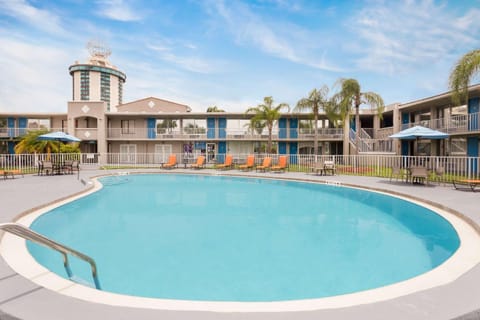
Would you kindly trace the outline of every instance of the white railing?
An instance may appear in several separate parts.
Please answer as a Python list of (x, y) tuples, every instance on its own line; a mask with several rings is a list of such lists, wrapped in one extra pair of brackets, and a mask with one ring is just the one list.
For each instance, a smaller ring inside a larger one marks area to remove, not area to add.
[[(302, 155), (292, 154), (288, 155), (289, 169), (293, 171), (307, 172), (317, 162), (332, 160), (336, 163), (338, 174), (350, 174), (366, 176), (388, 176), (390, 168), (394, 166), (407, 167), (418, 165), (425, 166), (430, 172), (435, 172), (437, 168), (442, 168), (444, 172), (442, 180), (447, 182), (456, 179), (466, 178), (471, 179), (480, 179), (480, 157), (436, 156), (409, 156), (366, 154), (344, 156), (340, 155)], [(74, 159), (79, 160), (81, 170), (89, 169), (116, 168), (154, 168), (159, 169), (168, 158), (169, 154), (157, 153), (135, 153), (129, 154), (110, 153), (106, 154), (27, 154), (16, 155), (0, 154), (0, 170), (20, 170), (24, 173), (37, 173), (39, 160), (48, 160), (54, 162), (61, 162)], [(199, 153), (176, 154), (179, 167), (186, 167), (195, 162)], [(207, 155), (207, 167), (213, 167), (217, 163), (222, 163), (226, 155), (216, 153)], [(255, 154), (256, 164), (260, 164), (265, 156), (271, 156), (276, 164), (279, 154)], [(235, 164), (245, 163), (248, 154), (232, 154)]]
[(124, 140), (131, 139), (137, 139), (139, 140), (144, 139), (167, 140), (172, 139), (179, 140), (197, 140), (195, 139), (204, 140), (207, 138), (207, 130), (203, 129), (191, 129), (189, 128), (182, 131), (178, 129), (174, 130), (165, 129), (161, 128), (157, 129), (139, 128), (107, 128), (107, 139), (120, 139)]
[[(137, 128), (107, 128), (107, 137), (113, 139), (144, 139), (148, 138), (163, 139), (204, 139), (207, 135), (219, 138), (225, 132), (227, 136), (236, 136), (240, 139), (244, 137), (251, 136), (254, 140), (257, 136), (261, 139), (267, 135), (266, 129), (260, 134), (250, 132), (244, 128), (227, 129), (187, 128), (157, 128), (151, 129), (141, 127)], [(400, 125), (402, 130), (416, 125), (420, 125), (449, 133), (480, 132), (480, 113), (470, 113), (472, 114), (454, 115), (444, 118), (439, 118), (404, 124)], [(48, 129), (50, 131), (66, 131), (66, 128), (20, 128), (16, 127), (10, 128), (2, 127), (0, 130), (0, 137), (18, 137), (24, 135), (27, 131)], [(383, 139), (394, 133), (392, 128), (387, 128), (379, 129), (375, 131), (371, 128), (366, 128), (367, 132), (360, 132), (360, 138), (364, 135), (370, 136), (370, 138)], [(317, 130), (320, 138), (328, 138), (341, 139), (343, 135), (343, 129), (339, 128), (322, 128)], [(87, 140), (90, 139), (95, 140), (97, 128), (77, 128), (71, 133)], [(314, 136), (314, 129), (301, 128), (297, 129), (284, 128), (285, 131), (289, 137), (288, 132), (292, 130), (298, 130), (299, 139), (306, 139)], [(278, 137), (280, 129), (274, 128), (272, 134)], [(89, 136), (83, 136), (87, 131)]]
[[(333, 160), (337, 165), (337, 172), (340, 174), (350, 174), (366, 176), (389, 176), (390, 171), (392, 166), (408, 167), (420, 165), (424, 166), (434, 174), (437, 168), (442, 168), (444, 173), (441, 178), (442, 181), (447, 182), (461, 178), (480, 179), (480, 157), (447, 157), (425, 156), (371, 155), (351, 155), (347, 156), (339, 155), (287, 155), (289, 160), (289, 167), (291, 171), (295, 171), (308, 172), (313, 165), (317, 162), (322, 162), (328, 160)], [(140, 167), (151, 168), (161, 168), (161, 161), (157, 159), (165, 159), (169, 156), (158, 154), (136, 154), (129, 157), (119, 154), (100, 155), (100, 157), (108, 160), (105, 166), (112, 168), (122, 168), (127, 167), (136, 168)], [(178, 163), (180, 167), (187, 166), (196, 161), (196, 155), (190, 154), (177, 154)], [(207, 167), (213, 167), (217, 163), (222, 163), (226, 154), (215, 154), (208, 158)], [(273, 163), (276, 163), (279, 154), (255, 154), (255, 163), (260, 164), (265, 156), (269, 156), (273, 158)], [(235, 164), (242, 164), (246, 162), (247, 154), (232, 154)]]
[(393, 129), (393, 127), (384, 127), (386, 128), (381, 128), (377, 130), (376, 131), (374, 137), (374, 138), (379, 139), (388, 139), (389, 136), (393, 134), (394, 134)]
[[(317, 131), (317, 137), (320, 139), (342, 139), (343, 137), (343, 128), (319, 128)], [(302, 128), (298, 130), (298, 138), (301, 139), (309, 139), (313, 140), (315, 135), (315, 129), (311, 128)]]
[(360, 139), (359, 142), (359, 147), (360, 145), (359, 152), (362, 153), (394, 153), (393, 150), (393, 140), (391, 139)]
[(37, 128), (17, 128), (19, 127), (9, 128), (3, 127), (1, 128), (0, 129), (0, 137), (4, 138), (9, 137), (18, 137), (24, 135), (28, 132), (30, 131), (47, 130), (51, 132), (58, 131), (60, 131), (67, 132), (67, 128), (43, 128), (45, 127)]
[(374, 129), (372, 128), (360, 128), (359, 133), (359, 137), (362, 139), (372, 139), (374, 135)]
[(478, 132), (480, 132), (480, 113), (473, 113), (469, 114), (453, 115), (446, 118), (439, 118), (428, 120), (424, 120), (417, 122), (405, 124), (402, 125), (402, 129), (419, 125), (448, 133)]

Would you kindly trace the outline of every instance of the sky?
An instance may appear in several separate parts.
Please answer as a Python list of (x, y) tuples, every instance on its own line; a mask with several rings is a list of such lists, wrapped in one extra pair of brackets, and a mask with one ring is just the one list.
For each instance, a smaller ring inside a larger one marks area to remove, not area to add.
[(127, 75), (123, 102), (129, 102), (148, 97), (155, 97), (188, 105), (195, 112), (203, 112), (213, 105), (228, 112), (242, 112), (263, 102), (263, 97), (272, 96), (275, 104), (288, 103), (292, 108), (313, 89), (328, 85), (331, 94), (338, 91), (338, 78), (355, 78), (363, 90), (380, 94), (386, 104), (410, 102), (448, 91), (448, 77), (454, 65), (463, 54), (480, 47), (480, 0), (445, 1), (423, 0), (360, 0), (354, 1), (290, 0), (62, 0), (0, 0), (0, 112), (65, 112), (72, 97), (72, 81), (67, 68), (77, 61), (86, 62), (89, 56), (86, 43), (93, 40), (104, 44), (112, 51), (109, 61)]

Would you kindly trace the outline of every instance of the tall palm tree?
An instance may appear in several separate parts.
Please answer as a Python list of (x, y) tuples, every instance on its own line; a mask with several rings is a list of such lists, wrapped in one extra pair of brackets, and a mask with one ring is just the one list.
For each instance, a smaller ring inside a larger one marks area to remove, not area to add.
[(329, 90), (329, 88), (325, 85), (318, 90), (316, 88), (312, 90), (307, 98), (303, 98), (297, 102), (297, 104), (294, 110), (297, 111), (309, 111), (312, 113), (314, 121), (314, 131), (315, 129), (314, 138), (314, 154), (317, 155), (318, 153), (318, 124), (319, 112), (329, 108), (327, 106), (330, 102), (327, 97)]
[(264, 97), (264, 101), (263, 104), (260, 104), (255, 107), (252, 107), (246, 110), (246, 113), (255, 113), (251, 120), (253, 123), (258, 122), (259, 125), (266, 126), (268, 130), (268, 135), (267, 152), (272, 152), (272, 133), (273, 127), (277, 120), (280, 118), (282, 109), (287, 109), (289, 112), (289, 105), (285, 103), (281, 103), (275, 107), (273, 105), (273, 99), (270, 95), (269, 97)]
[(336, 106), (339, 117), (343, 123), (344, 131), (344, 140), (343, 153), (348, 155), (349, 127), (349, 120), (354, 107), (355, 117), (355, 143), (358, 150), (360, 123), (360, 118), (359, 113), (360, 105), (365, 104), (369, 105), (371, 108), (376, 110), (377, 114), (381, 117), (384, 109), (384, 103), (382, 98), (379, 94), (372, 92), (361, 92), (361, 87), (357, 80), (353, 79), (339, 79), (338, 82), (341, 86), (341, 91), (332, 97), (332, 100), (335, 101)]
[(468, 99), (468, 86), (470, 82), (474, 76), (480, 73), (480, 49), (469, 52), (459, 59), (456, 64), (449, 77), (449, 86), (452, 91), (452, 100), (455, 105), (458, 105), (466, 103)]

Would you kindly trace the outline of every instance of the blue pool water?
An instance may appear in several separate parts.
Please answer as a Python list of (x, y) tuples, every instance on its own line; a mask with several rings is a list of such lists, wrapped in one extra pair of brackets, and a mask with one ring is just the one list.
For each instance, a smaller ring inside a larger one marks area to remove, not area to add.
[[(350, 188), (309, 183), (243, 178), (169, 174), (165, 175), (129, 175), (127, 183), (116, 184), (107, 178), (105, 187), (96, 193), (50, 211), (33, 222), (32, 229), (89, 255), (96, 260), (103, 289), (112, 292), (140, 296), (189, 300), (233, 301), (278, 301), (332, 296), (379, 287), (414, 277), (436, 267), (450, 257), (459, 246), (459, 237), (448, 221), (426, 208), (386, 195)], [(38, 262), (66, 278), (60, 254), (29, 243), (29, 250)], [(73, 271), (79, 276), (90, 281), (90, 270), (86, 263), (73, 259)]]

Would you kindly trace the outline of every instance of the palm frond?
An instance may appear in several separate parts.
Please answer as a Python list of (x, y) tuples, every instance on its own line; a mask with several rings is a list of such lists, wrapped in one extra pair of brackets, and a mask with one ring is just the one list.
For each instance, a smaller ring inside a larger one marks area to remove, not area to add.
[(365, 92), (361, 94), (362, 101), (361, 102), (368, 105), (373, 109), (375, 110), (377, 114), (380, 118), (381, 120), (384, 109), (384, 103), (383, 99), (379, 94), (372, 92)]
[(455, 105), (458, 105), (466, 103), (468, 99), (468, 86), (474, 76), (480, 72), (480, 49), (469, 52), (459, 59), (455, 65), (449, 77), (449, 86), (452, 91), (452, 100)]

